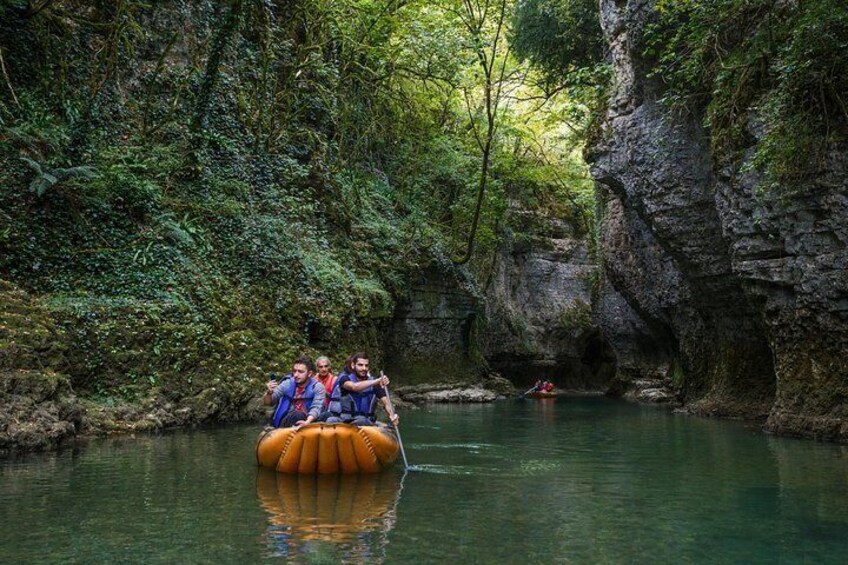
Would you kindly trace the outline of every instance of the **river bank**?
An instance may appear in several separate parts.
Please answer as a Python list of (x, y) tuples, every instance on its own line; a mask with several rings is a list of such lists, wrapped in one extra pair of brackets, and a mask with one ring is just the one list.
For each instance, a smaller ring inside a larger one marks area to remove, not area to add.
[[(236, 384), (223, 382), (187, 399), (175, 401), (158, 392), (136, 403), (112, 399), (104, 400), (76, 395), (67, 378), (51, 372), (20, 371), (6, 374), (0, 382), (0, 455), (55, 450), (67, 444), (86, 441), (99, 437), (154, 433), (163, 431), (241, 423), (254, 423), (258, 425), (267, 420), (269, 409), (261, 403), (261, 397), (257, 392), (265, 383), (257, 379)], [(436, 404), (478, 404), (521, 398), (524, 391), (515, 388), (508, 380), (501, 377), (491, 377), (485, 381), (471, 385), (452, 382), (392, 387), (391, 392), (394, 405), (401, 413)], [(725, 416), (724, 414), (690, 410), (681, 406), (678, 392), (669, 380), (646, 380), (639, 381), (622, 398), (635, 403), (662, 405), (679, 412), (702, 416)], [(575, 397), (608, 396), (608, 392), (600, 390), (558, 390), (561, 397)], [(762, 425), (763, 418), (750, 420)]]

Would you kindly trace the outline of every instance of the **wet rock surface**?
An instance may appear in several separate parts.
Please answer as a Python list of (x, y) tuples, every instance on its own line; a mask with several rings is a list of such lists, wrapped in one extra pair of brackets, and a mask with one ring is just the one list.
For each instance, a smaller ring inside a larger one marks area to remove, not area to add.
[(415, 387), (410, 387), (397, 390), (398, 395), (406, 402), (415, 404), (424, 403), (483, 403), (490, 402), (504, 397), (498, 393), (480, 386), (454, 385), (424, 385)]
[(615, 357), (616, 365), (616, 376), (607, 389), (607, 394), (621, 395), (632, 389), (633, 383), (641, 379), (663, 379), (669, 374), (675, 354), (673, 347), (674, 340), (663, 327), (655, 322), (651, 324), (638, 314), (622, 295), (615, 289), (608, 277), (604, 277), (594, 304), (593, 317), (600, 328)]
[(444, 382), (398, 387), (393, 391), (401, 401), (397, 406), (412, 405), (424, 403), (483, 403), (516, 396), (516, 392), (511, 382), (497, 374), (488, 374), (486, 378), (475, 384)]
[(592, 316), (592, 285), (597, 275), (597, 268), (589, 254), (586, 236), (579, 234), (569, 222), (521, 209), (514, 205), (510, 212), (511, 229), (507, 233), (495, 259), (486, 294), (486, 325), (483, 348), (485, 356), (492, 368), (509, 377), (518, 385), (532, 384), (536, 379), (547, 379), (564, 388), (600, 390), (606, 388), (614, 373), (611, 356), (606, 342)]
[(679, 395), (679, 391), (675, 388), (671, 379), (640, 379), (632, 382), (631, 387), (624, 396), (628, 399), (646, 403), (680, 405)]
[(482, 309), (482, 300), (474, 291), (474, 286), (453, 268), (434, 265), (420, 275), (404, 299), (400, 301), (392, 317), (383, 324), (381, 342), (385, 353), (386, 373), (406, 384), (423, 384), (435, 382), (464, 382), (475, 381), (487, 372), (486, 364), (479, 352), (478, 325)]
[(766, 187), (750, 162), (753, 146), (742, 162), (718, 163), (711, 154), (709, 132), (704, 130), (698, 117), (670, 116), (658, 102), (663, 86), (647, 76), (650, 64), (642, 57), (641, 33), (653, 10), (654, 1), (601, 1), (602, 25), (611, 49), (616, 79), (602, 138), (588, 153), (604, 206), (602, 237), (606, 276), (644, 325), (636, 335), (653, 335), (659, 345), (654, 350), (615, 337), (617, 329), (609, 328), (609, 316), (602, 323), (613, 347), (627, 359), (631, 375), (619, 374), (620, 380), (632, 380), (655, 364), (659, 375), (671, 366), (682, 379), (681, 395), (690, 411), (712, 415), (756, 417), (769, 413), (767, 429), (779, 433), (848, 441), (848, 367), (843, 353), (848, 349), (848, 167), (844, 152), (833, 153), (818, 176), (796, 186)]

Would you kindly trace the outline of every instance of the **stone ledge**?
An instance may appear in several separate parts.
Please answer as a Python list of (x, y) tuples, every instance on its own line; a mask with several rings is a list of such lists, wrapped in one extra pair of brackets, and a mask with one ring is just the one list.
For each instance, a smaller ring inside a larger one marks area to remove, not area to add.
[(624, 396), (626, 399), (646, 403), (679, 405), (680, 401), (678, 392), (669, 378), (662, 378), (660, 379), (642, 379), (636, 380), (629, 384), (630, 388), (625, 392)]
[(503, 397), (503, 395), (479, 386), (471, 386), (460, 384), (451, 384), (441, 385), (436, 384), (432, 385), (423, 385), (401, 389), (395, 391), (405, 402), (418, 403), (488, 403)]
[(774, 412), (769, 415), (764, 428), (767, 432), (779, 435), (815, 439), (848, 444), (848, 421), (842, 418), (823, 416), (809, 416), (783, 412)]

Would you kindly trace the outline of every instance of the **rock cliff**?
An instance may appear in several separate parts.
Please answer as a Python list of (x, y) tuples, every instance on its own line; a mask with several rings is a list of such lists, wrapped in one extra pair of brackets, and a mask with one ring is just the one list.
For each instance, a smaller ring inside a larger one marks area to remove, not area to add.
[(597, 269), (588, 251), (587, 238), (577, 233), (569, 222), (514, 207), (509, 217), (514, 229), (509, 230), (495, 259), (486, 294), (486, 331), (484, 337), (484, 353), (491, 366), (520, 386), (532, 384), (536, 379), (545, 378), (564, 388), (601, 390), (606, 388), (614, 375), (613, 359), (606, 340), (592, 317), (592, 283), (597, 280)]
[[(601, 139), (587, 152), (603, 206), (601, 244), (606, 275), (658, 342), (653, 352), (669, 352), (688, 406), (695, 412), (733, 416), (768, 416), (767, 429), (779, 433), (848, 441), (848, 367), (844, 355), (848, 341), (848, 188), (845, 153), (832, 154), (824, 172), (802, 184), (767, 191), (750, 161), (755, 146), (742, 161), (722, 162), (711, 154), (709, 133), (697, 116), (673, 116), (658, 102), (663, 88), (649, 73), (651, 63), (642, 56), (641, 35), (655, 4), (645, 0), (601, 0), (601, 18), (616, 76)], [(663, 368), (662, 357), (638, 354), (631, 364)], [(623, 350), (629, 340), (612, 340), (613, 349)]]
[(414, 280), (407, 295), (399, 300), (392, 317), (383, 324), (381, 344), (385, 353), (387, 374), (401, 377), (405, 386), (429, 383), (464, 382), (476, 382), (487, 372), (485, 362), (480, 355), (477, 331), (478, 316), (482, 311), (481, 301), (472, 283), (464, 278), (460, 271), (447, 265), (441, 267), (437, 264), (425, 270)]

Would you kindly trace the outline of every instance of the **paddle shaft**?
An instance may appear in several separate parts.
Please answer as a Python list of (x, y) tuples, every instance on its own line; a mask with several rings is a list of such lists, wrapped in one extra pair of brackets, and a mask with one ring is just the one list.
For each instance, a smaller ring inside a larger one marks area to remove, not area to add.
[[(398, 426), (394, 425), (397, 435), (400, 449), (404, 463), (405, 469), (408, 469), (409, 467), (402, 440), (400, 432)], [(389, 408), (391, 412), (390, 417), (395, 414), (395, 410), (392, 403), (388, 388), (388, 386), (383, 386), (386, 393), (386, 397)], [(384, 375), (383, 371), (379, 372), (382, 378)]]

